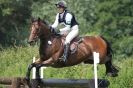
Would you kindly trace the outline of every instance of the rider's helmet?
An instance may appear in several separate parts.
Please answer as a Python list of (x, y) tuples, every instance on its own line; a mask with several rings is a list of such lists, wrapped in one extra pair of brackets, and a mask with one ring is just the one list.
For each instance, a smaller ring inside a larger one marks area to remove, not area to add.
[(63, 1), (60, 1), (55, 4), (57, 8), (61, 8), (59, 7), (63, 8), (67, 8), (67, 3), (66, 2), (62, 0)]

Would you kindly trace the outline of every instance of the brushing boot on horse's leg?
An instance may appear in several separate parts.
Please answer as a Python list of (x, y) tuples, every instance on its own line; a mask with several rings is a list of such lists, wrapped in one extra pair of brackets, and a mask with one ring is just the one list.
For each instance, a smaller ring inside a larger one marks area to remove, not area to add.
[(67, 62), (68, 54), (70, 44), (68, 43), (64, 45), (64, 52), (62, 58), (61, 56), (61, 60), (64, 62)]
[(35, 64), (33, 63), (29, 65), (27, 71), (25, 79), (28, 85), (30, 86), (30, 73), (32, 68), (35, 67)]

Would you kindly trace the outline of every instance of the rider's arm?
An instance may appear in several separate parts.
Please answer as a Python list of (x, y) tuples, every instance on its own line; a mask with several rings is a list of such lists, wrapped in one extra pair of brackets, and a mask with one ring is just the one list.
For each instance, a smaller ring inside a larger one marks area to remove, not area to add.
[(60, 29), (60, 31), (65, 31), (70, 30), (71, 25), (72, 15), (69, 13), (67, 13), (66, 16), (65, 20), (66, 18), (66, 24), (64, 28)]
[(57, 14), (56, 17), (54, 24), (53, 23), (52, 27), (55, 28), (57, 27), (59, 23), (58, 20), (59, 14)]

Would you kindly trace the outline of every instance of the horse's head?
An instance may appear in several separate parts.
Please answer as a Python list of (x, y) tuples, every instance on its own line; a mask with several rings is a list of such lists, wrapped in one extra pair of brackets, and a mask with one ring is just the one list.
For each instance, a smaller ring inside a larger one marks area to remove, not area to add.
[(39, 18), (37, 19), (33, 18), (32, 20), (30, 29), (31, 29), (29, 38), (28, 43), (30, 43), (30, 44), (37, 41), (38, 38), (43, 39), (44, 39), (49, 36), (51, 32), (50, 33), (50, 28), (47, 23), (42, 20)]

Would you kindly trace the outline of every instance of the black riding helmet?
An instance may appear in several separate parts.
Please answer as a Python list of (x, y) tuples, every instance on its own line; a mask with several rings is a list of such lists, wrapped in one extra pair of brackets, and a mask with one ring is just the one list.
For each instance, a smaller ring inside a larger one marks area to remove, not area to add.
[(67, 8), (67, 5), (65, 1), (60, 1), (55, 4), (57, 8)]

